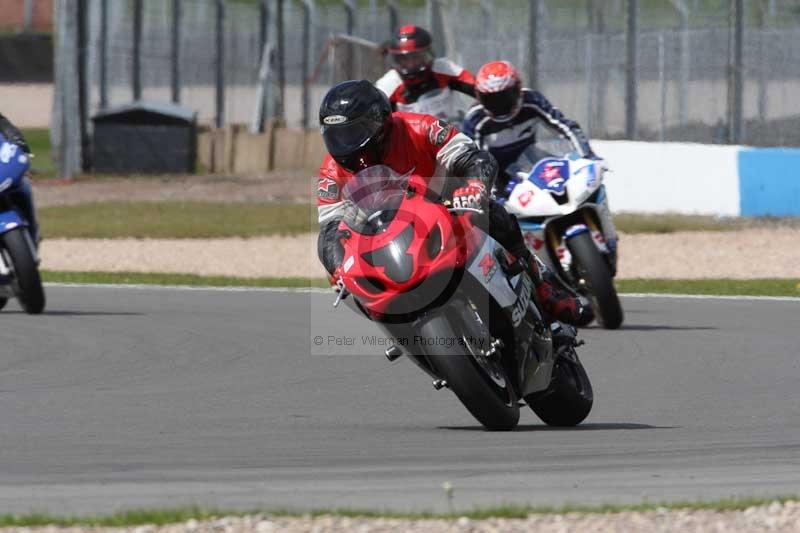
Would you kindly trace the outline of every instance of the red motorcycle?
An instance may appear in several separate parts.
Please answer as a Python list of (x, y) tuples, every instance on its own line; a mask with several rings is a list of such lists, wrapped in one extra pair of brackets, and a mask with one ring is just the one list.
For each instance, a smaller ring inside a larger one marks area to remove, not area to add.
[(344, 254), (340, 290), (336, 303), (352, 294), (351, 305), (380, 326), (394, 341), (386, 353), (391, 362), (404, 354), (433, 378), (436, 389), (450, 388), (469, 411), (485, 427), (492, 430), (511, 430), (519, 423), (519, 405), (523, 400), (548, 425), (571, 426), (580, 423), (589, 414), (594, 399), (591, 384), (574, 348), (580, 345), (574, 328), (546, 320), (534, 299), (534, 284), (525, 270), (483, 229), (481, 210), (450, 207), (435, 190), (441, 183), (414, 175), (401, 175), (382, 165), (359, 172), (342, 190), (347, 211), (338, 229)]

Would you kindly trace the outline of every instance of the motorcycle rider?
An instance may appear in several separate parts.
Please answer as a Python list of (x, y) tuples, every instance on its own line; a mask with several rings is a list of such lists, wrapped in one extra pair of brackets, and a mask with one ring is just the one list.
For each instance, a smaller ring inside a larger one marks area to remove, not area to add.
[[(541, 124), (571, 143), (574, 149), (581, 157), (597, 159), (586, 136), (577, 122), (567, 118), (539, 92), (522, 86), (521, 79), (515, 67), (507, 61), (492, 61), (479, 68), (476, 79), (476, 97), (479, 103), (470, 110), (465, 118), (463, 127), (464, 133), (471, 137), (479, 147), (490, 152), (497, 159), (500, 169), (495, 194), (505, 200), (518, 182), (506, 174), (505, 169), (519, 157), (528, 146), (535, 145), (537, 127)], [(616, 249), (616, 231), (608, 209), (607, 200), (603, 199), (601, 214), (604, 226), (609, 228), (608, 244), (612, 251)], [(541, 157), (552, 155), (541, 150)]]
[[(468, 111), (463, 124), (464, 133), (473, 139), (479, 147), (490, 152), (497, 160), (500, 167), (500, 179), (505, 181), (505, 168), (517, 159), (527, 147), (536, 143), (536, 128), (542, 125), (571, 142), (574, 148), (582, 157), (595, 158), (587, 138), (577, 122), (567, 118), (539, 92), (523, 87), (517, 69), (508, 61), (494, 61), (485, 64), (479, 69), (476, 80), (476, 97), (479, 103)], [(505, 190), (505, 183), (499, 183), (498, 193), (505, 196), (510, 192)]]
[(446, 88), (474, 97), (475, 78), (471, 72), (446, 58), (434, 58), (432, 47), (432, 38), (428, 31), (415, 25), (403, 25), (396, 33), (390, 41), (386, 49), (393, 67), (374, 84), (386, 94), (394, 110), (403, 110), (404, 105), (413, 104), (423, 95), (431, 91)]
[[(448, 176), (463, 178), (451, 184), (453, 204), (465, 207), (482, 207), (488, 215), (489, 233), (527, 267), (537, 288), (537, 294), (545, 311), (558, 320), (573, 323), (584, 321), (591, 312), (590, 307), (583, 302), (553, 287), (541, 278), (536, 261), (524, 243), (519, 226), (515, 218), (489, 196), (497, 171), (497, 163), (489, 153), (479, 149), (469, 138), (445, 121), (429, 115), (392, 111), (388, 98), (366, 80), (343, 82), (333, 87), (323, 99), (319, 114), (321, 132), (328, 152), (320, 168), (317, 192), (319, 228), (318, 253), (321, 261), (336, 283), (341, 276), (342, 250), (338, 227), (346, 207), (342, 197), (343, 187), (356, 172), (381, 163), (402, 174), (413, 172), (423, 177)], [(450, 190), (444, 190), (442, 197), (450, 197)]]
[[(32, 189), (29, 178), (24, 177), (19, 186), (16, 190), (10, 191), (8, 195), (14, 207), (18, 208), (22, 215), (29, 222), (31, 236), (34, 242), (38, 245), (40, 238), (39, 229), (35, 214), (33, 199)], [(17, 145), (25, 154), (30, 154), (30, 149), (21, 132), (11, 121), (0, 113), (0, 132), (5, 138), (7, 142)]]

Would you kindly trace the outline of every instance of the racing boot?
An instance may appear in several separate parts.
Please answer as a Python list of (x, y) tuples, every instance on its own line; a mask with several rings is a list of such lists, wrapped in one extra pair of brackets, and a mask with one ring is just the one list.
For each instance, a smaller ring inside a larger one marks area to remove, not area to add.
[(534, 256), (531, 254), (528, 264), (528, 271), (534, 282), (539, 303), (544, 311), (553, 318), (561, 322), (575, 326), (584, 326), (593, 320), (594, 316), (591, 306), (587, 300), (570, 292), (563, 287), (557, 276)]

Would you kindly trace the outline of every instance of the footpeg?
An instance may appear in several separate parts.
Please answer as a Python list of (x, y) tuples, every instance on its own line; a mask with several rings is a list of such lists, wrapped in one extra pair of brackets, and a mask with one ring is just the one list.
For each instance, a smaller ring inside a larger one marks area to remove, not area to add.
[(436, 390), (440, 390), (443, 388), (449, 388), (449, 387), (448, 383), (444, 380), (440, 379), (437, 379), (433, 381), (433, 386)]
[(385, 355), (387, 359), (391, 362), (393, 362), (403, 355), (402, 351), (397, 345), (393, 345), (385, 350)]

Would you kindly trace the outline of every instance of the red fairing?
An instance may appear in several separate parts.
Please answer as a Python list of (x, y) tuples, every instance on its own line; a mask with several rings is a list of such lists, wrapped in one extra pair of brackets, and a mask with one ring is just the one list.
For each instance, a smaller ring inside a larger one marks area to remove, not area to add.
[[(339, 229), (348, 231), (351, 236), (340, 239), (345, 251), (343, 265), (343, 281), (346, 287), (368, 311), (378, 316), (382, 316), (397, 298), (421, 285), (434, 274), (454, 272), (463, 267), (480, 242), (481, 232), (474, 231), (468, 216), (455, 216), (450, 214), (445, 206), (426, 198), (427, 179), (412, 175), (410, 183), (413, 193), (405, 197), (397, 213), (385, 231), (375, 235), (358, 234), (342, 222)], [(413, 228), (413, 235), (404, 253), (411, 257), (412, 267), (407, 279), (398, 281), (388, 274), (383, 266), (370, 263), (371, 255), (395, 242), (409, 227)], [(430, 241), (432, 232), (440, 231), (440, 245), (431, 249)], [(368, 277), (378, 282), (366, 282)]]

